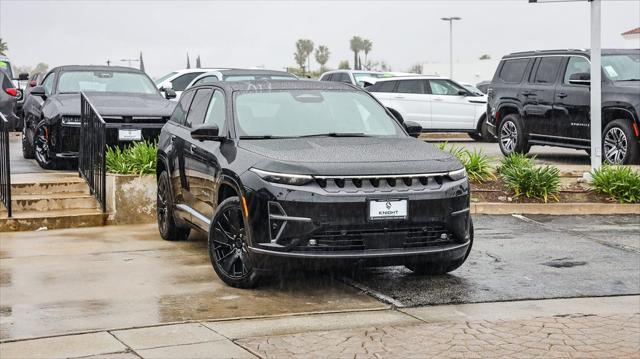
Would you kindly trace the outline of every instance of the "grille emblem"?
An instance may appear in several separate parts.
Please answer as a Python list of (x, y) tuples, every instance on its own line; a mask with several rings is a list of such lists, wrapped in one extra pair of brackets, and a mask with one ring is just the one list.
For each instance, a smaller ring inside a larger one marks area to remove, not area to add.
[(386, 203), (386, 207), (387, 209), (391, 209), (392, 205), (391, 205), (390, 201), (387, 201)]

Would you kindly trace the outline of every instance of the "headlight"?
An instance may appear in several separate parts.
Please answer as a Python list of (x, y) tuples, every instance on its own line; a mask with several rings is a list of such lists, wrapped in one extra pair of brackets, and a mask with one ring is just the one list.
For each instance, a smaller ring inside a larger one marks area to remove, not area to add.
[(313, 177), (308, 175), (290, 174), (270, 172), (258, 169), (252, 168), (249, 170), (253, 172), (259, 176), (266, 181), (274, 183), (293, 185), (298, 185), (298, 186), (306, 184), (312, 181)]
[(455, 181), (460, 180), (466, 178), (467, 174), (466, 170), (467, 169), (463, 168), (462, 169), (454, 171), (448, 172), (448, 176), (451, 180)]

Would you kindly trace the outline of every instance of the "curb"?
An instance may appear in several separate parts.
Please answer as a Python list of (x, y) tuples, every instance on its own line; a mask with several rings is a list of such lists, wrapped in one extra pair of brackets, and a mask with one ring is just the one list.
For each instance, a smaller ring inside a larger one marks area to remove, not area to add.
[(494, 215), (507, 214), (535, 214), (558, 215), (602, 215), (625, 214), (640, 214), (640, 204), (597, 203), (500, 203), (481, 202), (481, 203), (471, 203), (471, 214), (490, 214)]

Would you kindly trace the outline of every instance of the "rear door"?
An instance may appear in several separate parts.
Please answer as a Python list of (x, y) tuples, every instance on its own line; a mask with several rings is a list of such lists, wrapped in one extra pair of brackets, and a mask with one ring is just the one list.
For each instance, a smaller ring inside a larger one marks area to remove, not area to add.
[(372, 94), (386, 107), (391, 107), (392, 109), (391, 102), (392, 98), (395, 94), (394, 91), (398, 81), (380, 81), (366, 89)]
[(399, 111), (402, 115), (405, 121), (413, 121), (418, 123), (425, 129), (431, 128), (430, 113), (430, 104), (425, 87), (425, 81), (420, 79), (407, 79), (403, 80), (398, 80), (394, 92), (391, 96), (390, 102), (393, 108)]
[(476, 104), (468, 102), (468, 96), (459, 94), (469, 92), (461, 86), (447, 79), (428, 79), (429, 85), (431, 104), (431, 128), (436, 129), (454, 129), (471, 130), (476, 128)]
[(585, 140), (586, 147), (590, 138), (590, 92), (588, 84), (571, 84), (569, 81), (571, 75), (578, 73), (590, 73), (590, 63), (586, 58), (579, 56), (571, 56), (566, 59), (563, 64), (564, 71), (560, 81), (556, 89), (555, 94), (553, 129), (554, 133), (562, 136)]
[(528, 85), (524, 86), (520, 93), (523, 104), (523, 110), (525, 118), (525, 126), (531, 135), (540, 135), (547, 136), (556, 134), (555, 129), (553, 110), (556, 83), (561, 65), (565, 58), (561, 56), (550, 56), (538, 58), (529, 79)]

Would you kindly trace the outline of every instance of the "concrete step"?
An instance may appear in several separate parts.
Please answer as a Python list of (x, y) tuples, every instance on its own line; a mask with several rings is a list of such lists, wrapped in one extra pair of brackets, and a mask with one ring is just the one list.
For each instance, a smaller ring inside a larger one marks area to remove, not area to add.
[(101, 226), (106, 224), (107, 215), (96, 209), (63, 209), (59, 210), (39, 211), (14, 211), (12, 218), (7, 218), (7, 212), (0, 213), (0, 232), (19, 231), (27, 231), (36, 230), (42, 228), (52, 229), (86, 227)]
[(51, 194), (20, 194), (12, 195), (12, 207), (14, 212), (29, 211), (44, 211), (68, 209), (98, 209), (99, 205), (95, 198), (87, 193), (79, 192), (62, 192)]
[(56, 172), (52, 173), (38, 173), (18, 174), (12, 175), (11, 181), (12, 185), (12, 196), (19, 195), (59, 194), (60, 193), (79, 193), (88, 194), (89, 190), (88, 186), (84, 180), (79, 177), (77, 173), (69, 172)]

